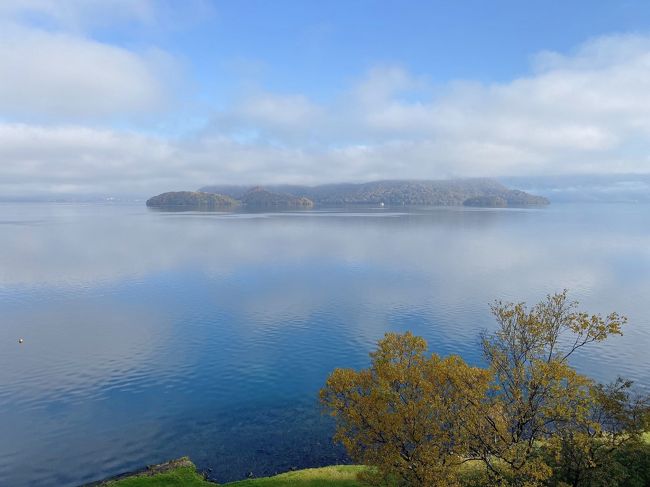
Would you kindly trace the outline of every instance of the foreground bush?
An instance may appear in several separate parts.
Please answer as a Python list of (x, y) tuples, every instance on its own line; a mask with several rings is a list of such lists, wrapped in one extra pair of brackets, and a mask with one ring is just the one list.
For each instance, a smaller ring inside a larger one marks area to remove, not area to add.
[(488, 371), (467, 366), (459, 357), (440, 358), (436, 355), (426, 356), (426, 341), (407, 332), (403, 335), (387, 334), (372, 356), (372, 367), (358, 372), (348, 369), (337, 369), (329, 378), (325, 387), (321, 392), (321, 400), (337, 418), (338, 427), (335, 439), (343, 443), (351, 457), (361, 463), (377, 468), (365, 474), (365, 481), (379, 484), (386, 480), (398, 485), (452, 485), (456, 483), (457, 468), (464, 460), (463, 456), (468, 448), (469, 437), (463, 422), (475, 422), (476, 408), (487, 391), (490, 375)]
[(469, 367), (460, 357), (441, 358), (434, 354), (428, 355), (426, 341), (409, 333), (386, 335), (371, 356), (371, 368), (363, 370), (337, 369), (330, 376), (320, 394), (321, 402), (337, 421), (335, 440), (341, 442), (354, 460), (372, 466), (362, 479), (369, 484), (407, 486), (443, 486), (462, 483), (461, 464), (480, 461), (485, 468), (471, 481), (492, 485), (532, 486), (539, 485), (636, 485), (636, 481), (650, 483), (647, 470), (647, 449), (642, 440), (643, 429), (648, 427), (650, 405), (648, 398), (635, 396), (630, 392), (631, 382), (621, 380), (609, 386), (598, 385), (571, 367), (568, 360), (579, 349), (620, 334), (626, 319), (613, 312), (605, 317), (578, 312), (577, 303), (567, 301), (567, 291), (550, 296), (531, 309), (522, 303), (494, 303), (492, 310), (497, 322), (496, 332), (482, 335), (482, 347), (488, 368)]

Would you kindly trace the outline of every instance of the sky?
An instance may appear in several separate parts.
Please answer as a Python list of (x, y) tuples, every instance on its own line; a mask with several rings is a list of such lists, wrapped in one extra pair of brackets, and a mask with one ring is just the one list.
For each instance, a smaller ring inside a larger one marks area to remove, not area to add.
[(187, 0), (0, 0), (0, 196), (79, 194), (149, 195), (172, 190), (192, 190), (207, 184), (238, 184), (356, 182), (380, 179), (633, 174), (650, 174), (650, 3), (645, 0), (415, 1)]

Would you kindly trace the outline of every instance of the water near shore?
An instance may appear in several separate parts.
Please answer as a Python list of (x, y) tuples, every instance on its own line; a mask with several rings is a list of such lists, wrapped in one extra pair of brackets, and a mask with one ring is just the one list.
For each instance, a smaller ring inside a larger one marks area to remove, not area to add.
[(0, 204), (0, 485), (73, 486), (186, 454), (219, 482), (315, 465), (341, 463), (344, 453), (330, 444), (331, 423), (320, 414), (314, 398), (328, 373), (336, 366), (362, 367), (368, 363), (367, 353), (386, 330), (411, 330), (426, 337), (432, 350), (442, 354), (458, 353), (472, 363), (479, 363), (478, 330), (493, 326), (487, 305), (494, 299), (535, 301), (566, 286), (588, 311), (620, 311), (631, 318), (625, 335), (575, 357), (580, 370), (606, 381), (623, 374), (650, 390), (650, 205), (559, 205), (532, 210), (447, 208), (409, 210), (387, 208), (268, 214), (170, 213), (148, 210), (142, 205)]

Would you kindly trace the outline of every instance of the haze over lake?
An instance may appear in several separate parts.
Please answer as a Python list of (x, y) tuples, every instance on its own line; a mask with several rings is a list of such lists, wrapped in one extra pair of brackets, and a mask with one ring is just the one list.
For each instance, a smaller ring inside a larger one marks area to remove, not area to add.
[(558, 204), (544, 209), (376, 208), (267, 214), (261, 213), (160, 212), (134, 204), (0, 204), (0, 441), (0, 485), (72, 486), (186, 454), (218, 481), (344, 461), (343, 451), (331, 444), (332, 423), (318, 409), (315, 396), (330, 371), (337, 366), (363, 367), (376, 341), (388, 330), (410, 330), (425, 337), (435, 353), (461, 355), (472, 364), (480, 364), (478, 333), (493, 324), (488, 304), (496, 299), (537, 302), (546, 294), (567, 287), (586, 311), (618, 311), (630, 317), (625, 334), (574, 358), (579, 370), (605, 382), (623, 374), (650, 390), (650, 205)]

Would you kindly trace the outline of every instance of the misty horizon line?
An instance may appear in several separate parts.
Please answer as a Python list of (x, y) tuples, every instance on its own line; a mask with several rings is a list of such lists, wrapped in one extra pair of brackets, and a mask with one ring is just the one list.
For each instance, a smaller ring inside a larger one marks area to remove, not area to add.
[[(298, 187), (313, 188), (323, 186), (348, 185), (359, 185), (384, 182), (426, 182), (449, 181), (496, 181), (512, 189), (539, 193), (544, 196), (581, 191), (604, 192), (602, 193), (631, 191), (635, 193), (650, 191), (650, 173), (631, 173), (596, 173), (519, 176), (420, 178), (388, 178), (316, 183), (281, 183), (275, 182), (259, 183), (207, 183), (195, 188), (177, 187), (162, 187), (153, 191), (129, 192), (40, 191), (0, 195), (0, 202), (69, 202), (128, 201), (134, 202), (143, 201), (156, 194), (178, 191), (199, 191), (204, 188), (215, 186), (226, 188), (285, 187)], [(650, 194), (645, 199), (650, 200)]]

